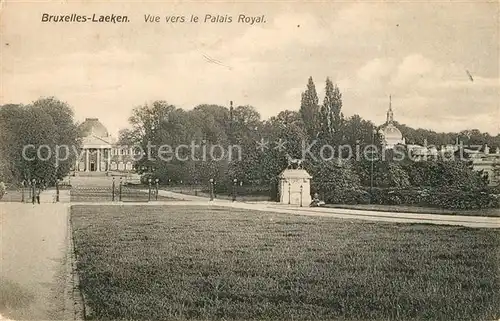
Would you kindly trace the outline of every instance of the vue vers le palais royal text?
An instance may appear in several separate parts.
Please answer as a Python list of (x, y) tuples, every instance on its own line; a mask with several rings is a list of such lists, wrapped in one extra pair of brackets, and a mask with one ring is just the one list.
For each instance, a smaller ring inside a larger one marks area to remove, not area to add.
[[(171, 15), (162, 17), (158, 15), (144, 14), (144, 22), (149, 23), (157, 23), (164, 21), (167, 23), (233, 23), (233, 22), (252, 25), (254, 24), (267, 23), (265, 15), (260, 15), (256, 16), (241, 14), (234, 17), (230, 15), (218, 15), (206, 14), (201, 16), (193, 15)], [(88, 22), (97, 23), (124, 23), (131, 22), (129, 16), (125, 15), (117, 15), (113, 14), (107, 15), (101, 15), (97, 14), (87, 15), (75, 14), (51, 15), (47, 13), (42, 13), (41, 22), (48, 23), (84, 23)]]

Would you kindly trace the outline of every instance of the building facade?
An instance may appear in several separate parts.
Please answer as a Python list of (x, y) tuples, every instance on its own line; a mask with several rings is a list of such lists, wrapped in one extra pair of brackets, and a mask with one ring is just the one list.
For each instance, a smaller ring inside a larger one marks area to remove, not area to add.
[(79, 127), (82, 137), (82, 149), (79, 157), (76, 161), (74, 167), (74, 172), (104, 172), (115, 171), (130, 172), (134, 170), (134, 165), (137, 154), (131, 147), (118, 145), (117, 140), (111, 136), (105, 127), (97, 118), (87, 118)]

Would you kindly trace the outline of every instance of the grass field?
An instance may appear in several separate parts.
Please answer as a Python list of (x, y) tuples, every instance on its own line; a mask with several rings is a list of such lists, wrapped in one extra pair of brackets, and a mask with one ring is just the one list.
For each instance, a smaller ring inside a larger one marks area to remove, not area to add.
[(100, 320), (118, 319), (139, 320), (333, 320), (497, 320), (500, 316), (500, 287), (499, 260), (500, 240), (499, 231), (440, 226), (360, 222), (318, 217), (294, 216), (220, 208), (165, 206), (73, 206), (71, 219), (78, 263), (81, 288), (92, 311), (92, 318)]

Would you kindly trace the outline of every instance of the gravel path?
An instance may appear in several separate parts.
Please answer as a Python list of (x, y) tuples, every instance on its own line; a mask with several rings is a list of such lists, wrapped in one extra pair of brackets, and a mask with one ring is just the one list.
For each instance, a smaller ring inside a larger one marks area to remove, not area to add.
[(74, 301), (69, 295), (73, 294), (72, 287), (72, 267), (70, 257), (69, 209), (68, 204), (60, 203), (56, 204), (44, 203), (38, 205), (15, 203), (0, 203), (0, 247), (1, 251), (0, 262), (0, 315), (6, 318), (17, 320), (75, 320)]
[[(185, 201), (192, 201), (192, 205), (203, 205), (210, 204), (231, 207), (296, 215), (317, 216), (322, 216), (335, 218), (364, 220), (375, 221), (399, 223), (417, 223), (447, 225), (455, 225), (476, 228), (500, 228), (500, 217), (469, 216), (407, 213), (374, 211), (347, 209), (327, 208), (321, 207), (317, 208), (293, 206), (271, 202), (232, 202), (228, 200), (216, 200), (208, 203), (206, 198), (181, 194), (168, 191), (160, 190), (159, 194), (165, 196)], [(168, 205), (176, 205), (173, 201)]]

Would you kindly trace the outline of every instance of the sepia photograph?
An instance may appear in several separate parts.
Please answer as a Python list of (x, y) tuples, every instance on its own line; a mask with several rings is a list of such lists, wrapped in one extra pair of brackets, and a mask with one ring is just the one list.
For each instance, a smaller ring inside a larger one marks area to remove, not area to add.
[(309, 320), (370, 321), (465, 320), (500, 321), (500, 1), (383, 1), (218, 1), (50, 0), (44, 1), (0, 0), (0, 321), (43, 320), (215, 320)]

